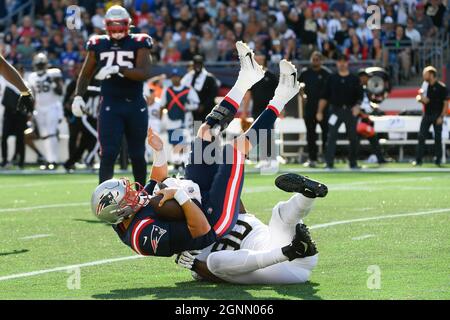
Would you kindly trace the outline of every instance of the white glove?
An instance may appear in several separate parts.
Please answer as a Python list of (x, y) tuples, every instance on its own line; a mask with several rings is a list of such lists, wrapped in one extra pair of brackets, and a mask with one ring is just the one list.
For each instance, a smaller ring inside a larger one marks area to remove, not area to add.
[(112, 66), (106, 66), (100, 69), (100, 70), (95, 77), (95, 79), (102, 81), (102, 80), (109, 79), (112, 75), (117, 74), (119, 74), (119, 71), (120, 69), (118, 65), (114, 65)]
[(86, 106), (85, 102), (81, 96), (76, 96), (73, 101), (72, 106), (72, 112), (76, 117), (80, 117), (84, 114), (86, 107)]
[(193, 265), (197, 255), (202, 251), (196, 250), (192, 250), (190, 251), (185, 251), (179, 254), (178, 255), (175, 261), (179, 266), (187, 269), (192, 270)]

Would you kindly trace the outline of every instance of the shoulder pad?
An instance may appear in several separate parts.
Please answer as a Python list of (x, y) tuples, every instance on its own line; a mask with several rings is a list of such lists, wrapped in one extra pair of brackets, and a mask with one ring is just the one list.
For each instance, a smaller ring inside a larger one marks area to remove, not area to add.
[(105, 35), (95, 35), (90, 37), (86, 45), (88, 50), (92, 49), (94, 47), (99, 44), (102, 40), (109, 40), (109, 36)]
[(142, 44), (144, 48), (151, 48), (153, 45), (153, 41), (151, 37), (147, 34), (143, 33), (137, 33), (135, 34), (131, 34), (131, 38), (138, 43), (140, 43)]

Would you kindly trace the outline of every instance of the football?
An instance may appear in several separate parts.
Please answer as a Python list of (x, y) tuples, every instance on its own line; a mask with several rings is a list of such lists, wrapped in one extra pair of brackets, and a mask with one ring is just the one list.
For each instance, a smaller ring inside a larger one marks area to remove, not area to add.
[(154, 209), (160, 219), (170, 221), (180, 221), (185, 220), (185, 216), (181, 207), (176, 200), (172, 199), (165, 202), (163, 206), (159, 207), (159, 203), (163, 196), (162, 195), (151, 196), (149, 205)]

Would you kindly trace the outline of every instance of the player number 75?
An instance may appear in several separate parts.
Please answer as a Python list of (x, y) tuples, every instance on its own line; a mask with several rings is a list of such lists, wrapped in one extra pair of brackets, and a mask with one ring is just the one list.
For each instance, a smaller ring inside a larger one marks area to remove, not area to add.
[(111, 51), (109, 52), (104, 52), (100, 53), (100, 60), (102, 61), (106, 59), (106, 66), (109, 67), (114, 65), (118, 65), (121, 67), (123, 67), (131, 69), (134, 67), (132, 61), (129, 61), (134, 59), (134, 52), (132, 51)]

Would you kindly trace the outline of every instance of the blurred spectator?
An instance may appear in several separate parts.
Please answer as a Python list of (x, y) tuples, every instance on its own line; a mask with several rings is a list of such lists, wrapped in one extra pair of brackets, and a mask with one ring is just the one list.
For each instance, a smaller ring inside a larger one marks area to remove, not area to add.
[(433, 23), (432, 19), (427, 15), (425, 15), (424, 10), (424, 6), (421, 2), (416, 6), (415, 21), (415, 25), (420, 34), (429, 39), (433, 37), (436, 33), (436, 28)]
[(105, 12), (104, 5), (103, 3), (97, 3), (96, 14), (92, 17), (91, 22), (94, 28), (97, 28), (102, 29), (104, 25), (103, 19), (104, 19)]
[(426, 3), (425, 8), (425, 14), (430, 17), (435, 27), (436, 26), (439, 30), (443, 25), (443, 20), (446, 9), (446, 7), (442, 2), (442, 0), (431, 0)]
[(218, 57), (218, 50), (216, 40), (214, 39), (214, 35), (212, 29), (209, 27), (205, 26), (203, 29), (203, 36), (201, 39), (199, 49), (200, 49), (200, 53), (204, 56), (206, 62), (212, 62), (217, 61)]
[(189, 47), (182, 52), (182, 60), (185, 61), (189, 61), (193, 60), (194, 56), (199, 55), (200, 53), (198, 41), (197, 37), (194, 36), (190, 38), (189, 43)]

